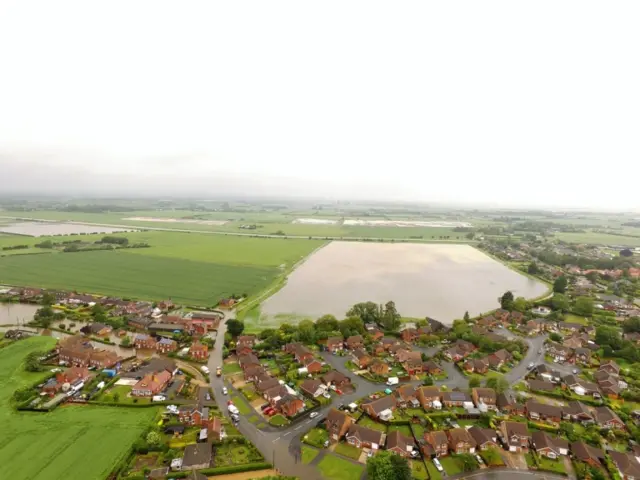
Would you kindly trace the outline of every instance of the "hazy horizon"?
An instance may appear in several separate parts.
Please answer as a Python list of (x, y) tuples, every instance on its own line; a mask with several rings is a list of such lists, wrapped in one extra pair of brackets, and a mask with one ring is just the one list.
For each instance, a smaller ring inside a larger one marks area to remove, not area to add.
[(243, 196), (429, 203), (438, 205), (631, 211), (640, 209), (636, 186), (640, 173), (640, 65), (636, 61), (640, 30), (636, 26), (640, 5), (630, 0), (607, 5), (586, 1), (516, 3), (504, 1), (433, 4), (350, 1), (313, 4), (289, 1), (216, 3), (197, 1), (181, 4), (159, 1), (93, 3), (74, 0), (1, 3), (0, 10), (0, 104), (0, 189), (3, 195), (43, 195), (201, 198)]

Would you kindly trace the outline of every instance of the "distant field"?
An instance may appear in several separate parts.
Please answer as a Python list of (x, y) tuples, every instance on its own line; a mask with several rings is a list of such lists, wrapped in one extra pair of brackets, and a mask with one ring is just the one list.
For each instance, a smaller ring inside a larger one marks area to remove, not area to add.
[(14, 391), (21, 386), (37, 382), (42, 375), (25, 373), (21, 365), (28, 352), (51, 348), (55, 341), (49, 337), (35, 337), (0, 349), (0, 422), (2, 429), (0, 436), (0, 461), (3, 478), (15, 480), (61, 480), (74, 479), (103, 480), (149, 424), (157, 412), (155, 408), (143, 409), (130, 409), (94, 407), (63, 407), (51, 413), (19, 413), (11, 408), (9, 400)]
[(640, 237), (632, 237), (616, 235), (612, 235), (601, 233), (588, 232), (584, 233), (566, 233), (562, 232), (555, 234), (555, 237), (561, 240), (572, 243), (598, 244), (607, 245), (617, 245), (634, 246), (632, 247), (640, 246)]
[[(221, 298), (236, 293), (256, 294), (269, 285), (289, 267), (323, 244), (322, 241), (287, 239), (268, 239), (159, 232), (122, 233), (132, 242), (148, 241), (152, 248), (72, 253), (55, 253), (36, 255), (11, 255), (0, 258), (0, 284), (25, 285), (65, 289), (153, 300), (169, 298), (181, 303), (211, 306)], [(11, 242), (0, 236), (0, 246), (18, 243), (31, 245), (43, 240), (16, 236)], [(92, 239), (99, 236), (53, 237), (54, 241), (71, 238)], [(33, 249), (40, 252), (48, 250)]]

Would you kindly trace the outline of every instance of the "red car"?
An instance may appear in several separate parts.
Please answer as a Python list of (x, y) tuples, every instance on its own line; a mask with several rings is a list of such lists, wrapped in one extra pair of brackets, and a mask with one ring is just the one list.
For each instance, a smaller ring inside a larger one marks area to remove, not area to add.
[(338, 395), (342, 395), (342, 394), (341, 390), (337, 389), (335, 391)]
[(265, 410), (264, 413), (269, 416), (273, 415), (275, 413), (275, 409), (274, 409), (270, 407)]

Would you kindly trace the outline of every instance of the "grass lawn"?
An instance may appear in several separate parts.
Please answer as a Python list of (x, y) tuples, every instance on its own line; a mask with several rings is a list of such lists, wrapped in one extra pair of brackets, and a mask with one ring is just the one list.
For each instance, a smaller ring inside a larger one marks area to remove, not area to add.
[(531, 452), (527, 452), (529, 453), (525, 453), (525, 459), (528, 467), (531, 468), (535, 468), (536, 466), (536, 464), (534, 460), (533, 455)]
[(236, 396), (232, 396), (233, 403), (242, 415), (247, 415), (254, 411), (245, 401), (242, 397)]
[(496, 467), (505, 465), (502, 458), (496, 448), (493, 448), (479, 452), (481, 457), (488, 466)]
[(446, 472), (450, 476), (455, 475), (462, 472), (462, 468), (457, 459), (451, 456), (447, 456), (439, 459), (442, 465)]
[(252, 457), (249, 448), (245, 445), (225, 444), (227, 445), (219, 445), (215, 447), (214, 460), (215, 467), (219, 466), (238, 465), (251, 463), (259, 459)]
[(354, 446), (350, 445), (346, 443), (338, 443), (335, 448), (334, 452), (341, 455), (354, 459), (354, 460), (358, 460), (362, 452), (362, 451)]
[(428, 480), (428, 475), (427, 470), (423, 461), (419, 460), (408, 460), (411, 468), (413, 478), (421, 480)]
[(549, 459), (545, 457), (538, 457), (539, 461), (539, 468), (542, 470), (554, 472), (560, 474), (566, 474), (566, 470), (564, 466), (564, 462), (560, 459), (561, 460), (555, 460)]
[(256, 393), (254, 387), (252, 386), (246, 386), (240, 390), (241, 392), (249, 402), (251, 402), (259, 397)]
[(106, 478), (117, 462), (126, 456), (132, 444), (151, 423), (157, 412), (155, 408), (132, 409), (90, 406), (69, 406), (61, 407), (50, 413), (17, 412), (10, 406), (10, 398), (17, 388), (37, 382), (43, 377), (42, 373), (28, 373), (23, 370), (22, 363), (28, 352), (51, 349), (56, 342), (50, 337), (34, 337), (5, 347), (0, 350), (0, 420), (2, 427), (0, 446), (0, 461), (3, 466), (2, 476), (16, 480), (78, 478)]
[(222, 369), (223, 374), (227, 375), (241, 372), (242, 370), (240, 366), (237, 362), (230, 362), (228, 363), (224, 363)]
[(379, 431), (384, 432), (388, 431), (386, 425), (377, 422), (369, 417), (365, 415), (363, 415), (357, 423), (362, 426), (373, 429)]
[(411, 429), (413, 432), (414, 436), (418, 439), (422, 439), (424, 435), (425, 432), (428, 431), (428, 428), (420, 424), (411, 424)]
[(288, 424), (289, 422), (285, 417), (279, 414), (278, 414), (269, 418), (269, 423), (274, 426), (283, 426)]
[(390, 433), (394, 431), (399, 431), (403, 434), (407, 436), (411, 437), (412, 435), (411, 429), (409, 425), (390, 425), (388, 429), (388, 433)]
[(303, 464), (307, 464), (311, 462), (319, 453), (319, 450), (316, 449), (305, 445), (302, 445), (301, 449), (302, 451), (302, 460)]
[(320, 448), (324, 448), (324, 442), (329, 440), (328, 434), (326, 430), (319, 428), (313, 428), (303, 437), (303, 441), (311, 445)]
[(584, 325), (588, 325), (588, 320), (584, 317), (573, 314), (565, 314), (565, 321), (571, 323), (575, 323)]
[(328, 454), (318, 463), (318, 467), (323, 477), (329, 480), (348, 480), (359, 479), (364, 469), (364, 465), (358, 465), (330, 454)]
[(437, 470), (435, 466), (431, 460), (427, 460), (426, 463), (429, 476), (430, 480), (441, 480), (442, 478), (442, 474)]

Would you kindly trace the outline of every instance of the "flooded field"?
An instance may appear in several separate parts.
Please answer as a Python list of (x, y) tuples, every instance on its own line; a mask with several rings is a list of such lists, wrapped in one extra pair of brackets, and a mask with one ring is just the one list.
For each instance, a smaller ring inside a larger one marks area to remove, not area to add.
[(105, 234), (131, 231), (135, 231), (135, 229), (118, 228), (62, 222), (17, 222), (19, 223), (0, 224), (0, 233), (4, 233), (36, 237), (58, 235), (91, 234)]
[(358, 302), (369, 301), (380, 303), (393, 299), (401, 316), (420, 318), (427, 316), (449, 323), (468, 312), (473, 316), (499, 307), (497, 298), (509, 289), (517, 296), (532, 298), (543, 294), (548, 290), (545, 285), (513, 271), (474, 248), (466, 245), (414, 244), (389, 244), (342, 242), (332, 242), (313, 255), (291, 274), (285, 286), (261, 305), (261, 313), (268, 318), (277, 316), (306, 317), (316, 318), (324, 314), (332, 314), (342, 319), (349, 307)]
[(10, 325), (25, 324), (33, 320), (35, 313), (40, 306), (36, 305), (9, 303), (0, 303), (0, 325)]

